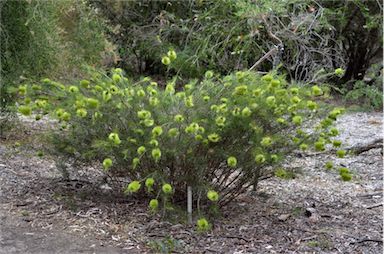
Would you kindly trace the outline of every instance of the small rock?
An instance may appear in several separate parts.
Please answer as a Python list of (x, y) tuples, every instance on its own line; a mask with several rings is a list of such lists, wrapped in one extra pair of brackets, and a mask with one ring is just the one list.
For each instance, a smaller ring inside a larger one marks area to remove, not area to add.
[(290, 214), (283, 214), (279, 216), (278, 219), (280, 221), (285, 221), (292, 215)]
[(305, 214), (307, 217), (311, 217), (312, 215), (316, 213), (316, 209), (311, 207), (307, 208), (306, 207)]

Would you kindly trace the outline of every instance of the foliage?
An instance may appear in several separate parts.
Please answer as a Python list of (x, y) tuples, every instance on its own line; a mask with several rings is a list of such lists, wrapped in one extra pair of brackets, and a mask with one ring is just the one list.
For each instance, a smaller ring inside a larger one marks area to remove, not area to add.
[[(20, 86), (19, 91), (23, 98), (18, 111), (26, 115), (36, 114), (37, 121), (44, 115), (49, 114), (57, 119), (62, 127), (53, 133), (53, 140), (59, 153), (85, 163), (96, 160), (103, 164), (104, 172), (117, 181), (118, 177), (125, 177), (130, 182), (125, 188), (125, 194), (136, 195), (140, 192), (146, 192), (151, 199), (148, 207), (154, 212), (159, 208), (172, 211), (172, 201), (184, 200), (186, 185), (191, 185), (202, 203), (214, 205), (224, 205), (245, 191), (251, 186), (256, 186), (259, 178), (274, 171), (289, 153), (296, 149), (310, 149), (323, 150), (339, 132), (331, 125), (344, 110), (335, 108), (315, 127), (311, 127), (311, 121), (320, 117), (319, 105), (313, 100), (323, 95), (321, 88), (317, 86), (310, 88), (294, 86), (289, 87), (284, 78), (273, 73), (261, 76), (251, 72), (240, 72), (223, 77), (214, 75), (213, 71), (207, 71), (202, 81), (192, 80), (186, 84), (180, 85), (176, 76), (169, 80), (165, 89), (159, 88), (156, 82), (147, 77), (135, 82), (124, 76), (121, 69), (114, 69), (110, 76), (95, 71), (90, 80), (81, 80), (78, 84), (66, 85), (47, 79), (40, 86), (34, 85)], [(200, 227), (209, 226), (202, 221)]]
[(383, 92), (378, 87), (374, 86), (367, 85), (364, 81), (356, 81), (354, 86), (352, 90), (346, 92), (344, 96), (344, 100), (348, 102), (353, 102), (357, 103), (363, 107), (365, 107), (369, 109), (382, 109), (383, 105)]
[(177, 240), (170, 236), (168, 236), (163, 239), (156, 240), (152, 240), (148, 242), (148, 246), (156, 253), (173, 253), (178, 249), (181, 247), (181, 242), (178, 240)]
[(111, 34), (112, 40), (118, 45), (122, 60), (119, 66), (130, 71), (142, 73), (158, 73), (162, 71), (158, 66), (160, 56), (169, 48), (175, 48), (179, 53), (177, 73), (187, 77), (197, 77), (202, 75), (207, 68), (222, 73), (228, 73), (238, 69), (250, 68), (259, 58), (276, 45), (280, 43), (284, 44), (284, 55), (270, 58), (261, 65), (261, 69), (268, 71), (280, 62), (291, 79), (309, 81), (318, 70), (329, 71), (344, 64), (338, 53), (340, 45), (333, 40), (332, 34), (327, 35), (329, 25), (321, 21), (324, 9), (320, 7), (314, 12), (308, 12), (308, 6), (312, 1), (299, 1), (295, 0), (281, 1), (251, 1), (247, 0), (235, 1), (226, 0), (222, 1), (130, 1), (124, 2), (92, 0), (93, 5), (97, 7), (115, 29)]
[[(382, 13), (383, 7), (381, 1), (342, 0), (344, 1), (329, 1), (325, 0), (319, 2), (325, 9), (325, 18), (327, 23), (332, 27), (335, 32), (335, 38), (343, 45), (342, 50), (346, 63), (345, 67), (346, 71), (342, 79), (336, 83), (343, 84), (350, 80), (362, 80), (367, 70), (371, 64), (382, 61), (382, 31), (383, 27), (382, 20)], [(348, 91), (352, 89), (352, 83), (349, 83)]]
[(27, 80), (31, 82), (47, 75), (53, 78), (70, 79), (79, 74), (78, 67), (83, 64), (97, 64), (100, 60), (100, 54), (105, 48), (104, 24), (97, 17), (95, 11), (89, 7), (82, 1), (55, 1), (22, 0), (18, 1), (0, 1), (1, 19), (0, 27), (1, 47), (1, 97), (2, 109), (12, 100), (12, 86), (19, 84)]

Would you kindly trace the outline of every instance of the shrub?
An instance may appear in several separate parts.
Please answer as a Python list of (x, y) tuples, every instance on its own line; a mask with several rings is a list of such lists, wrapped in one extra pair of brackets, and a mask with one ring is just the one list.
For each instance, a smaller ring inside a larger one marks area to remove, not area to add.
[(49, 0), (45, 1), (29, 0), (22, 0), (18, 1), (0, 1), (1, 16), (0, 29), (0, 63), (1, 74), (0, 87), (0, 105), (2, 109), (14, 103), (13, 87), (27, 80), (39, 80), (42, 76), (59, 77), (70, 81), (79, 71), (79, 66), (86, 64), (97, 65), (101, 60), (101, 54), (105, 47), (104, 23), (96, 15), (95, 10), (91, 8), (83, 1), (59, 1)]
[[(325, 145), (331, 143), (335, 132), (332, 126), (337, 117), (342, 113), (342, 109), (333, 109), (328, 115), (313, 127), (314, 120), (322, 115), (315, 100), (322, 95), (320, 86), (310, 88), (289, 86), (284, 78), (271, 73), (263, 76), (250, 72), (239, 72), (220, 78), (210, 71), (200, 82), (193, 80), (186, 84), (179, 85), (176, 77), (168, 81), (165, 89), (159, 88), (157, 83), (146, 77), (136, 82), (124, 76), (121, 69), (114, 69), (109, 77), (101, 73), (94, 73), (90, 79), (68, 86), (46, 79), (42, 83), (42, 90), (33, 90), (31, 85), (21, 88), (25, 98), (19, 108), (21, 113), (49, 114), (59, 121), (61, 128), (54, 132), (53, 140), (59, 153), (76, 159), (84, 163), (98, 161), (103, 164), (104, 172), (112, 177), (118, 176), (127, 178), (130, 182), (125, 188), (126, 194), (137, 195), (137, 192), (145, 191), (151, 199), (149, 206), (152, 210), (156, 210), (158, 206), (169, 207), (172, 200), (183, 200), (187, 185), (192, 186), (200, 201), (215, 206), (225, 204), (257, 184), (259, 178), (264, 175), (273, 173), (281, 164), (285, 157), (295, 149), (315, 147), (322, 150)], [(49, 98), (43, 91), (49, 90)], [(153, 201), (160, 199), (164, 202)]]

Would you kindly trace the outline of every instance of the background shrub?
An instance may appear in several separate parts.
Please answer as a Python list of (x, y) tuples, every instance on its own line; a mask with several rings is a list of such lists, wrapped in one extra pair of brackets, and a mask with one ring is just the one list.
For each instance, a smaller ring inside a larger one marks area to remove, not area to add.
[[(345, 75), (340, 79), (330, 79), (339, 85), (353, 79), (362, 80), (368, 66), (382, 58), (382, 31), (381, 13), (382, 7), (378, 1), (318, 1), (304, 0), (272, 1), (268, 0), (254, 1), (245, 0), (233, 1), (131, 1), (125, 2), (90, 0), (93, 6), (97, 7), (113, 28), (110, 34), (112, 40), (117, 46), (122, 59), (118, 66), (132, 73), (156, 74), (163, 71), (159, 62), (161, 55), (170, 48), (175, 48), (179, 53), (178, 73), (187, 77), (197, 77), (203, 74), (207, 68), (223, 74), (236, 70), (249, 68), (268, 51), (280, 44), (285, 48), (281, 53), (269, 58), (258, 66), (258, 70), (267, 72), (280, 64), (280, 70), (290, 79), (297, 81), (312, 82), (339, 67), (346, 69)], [(354, 87), (350, 84), (349, 89)]]
[(0, 28), (1, 46), (1, 87), (2, 105), (5, 106), (12, 97), (12, 86), (27, 81), (35, 81), (44, 76), (65, 80), (71, 80), (81, 73), (78, 68), (83, 64), (98, 64), (101, 59), (101, 52), (105, 49), (104, 25), (97, 17), (93, 9), (87, 6), (84, 1), (55, 1), (51, 0), (45, 1), (22, 1), (4, 1), (0, 2), (1, 18)]

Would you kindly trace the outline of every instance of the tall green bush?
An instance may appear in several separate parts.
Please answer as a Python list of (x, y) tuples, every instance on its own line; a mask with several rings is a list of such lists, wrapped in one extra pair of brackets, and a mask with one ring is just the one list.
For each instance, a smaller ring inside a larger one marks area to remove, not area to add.
[[(58, 120), (60, 129), (55, 130), (54, 139), (58, 153), (85, 163), (98, 161), (106, 174), (115, 179), (125, 178), (130, 183), (124, 187), (127, 194), (133, 194), (144, 189), (150, 199), (149, 207), (154, 211), (160, 207), (168, 209), (171, 201), (183, 200), (187, 185), (192, 186), (200, 202), (224, 205), (257, 184), (259, 178), (274, 171), (289, 153), (297, 149), (305, 150), (309, 149), (324, 150), (327, 144), (331, 144), (338, 131), (332, 126), (337, 117), (342, 113), (343, 109), (334, 109), (323, 117), (315, 100), (323, 95), (322, 89), (317, 86), (307, 88), (288, 84), (283, 77), (272, 73), (262, 76), (249, 72), (240, 72), (222, 77), (208, 70), (201, 81), (194, 80), (180, 85), (176, 76), (168, 81), (164, 89), (148, 77), (142, 79), (136, 82), (124, 76), (121, 69), (114, 69), (110, 77), (100, 73), (95, 73), (90, 80), (82, 80), (76, 84), (66, 85), (47, 79), (39, 86), (20, 86), (19, 91), (24, 98), (18, 112), (27, 115), (34, 113), (37, 120), (49, 114)], [(172, 51), (162, 58), (165, 65), (176, 61), (176, 53)], [(46, 95), (43, 90), (49, 90), (50, 96)]]
[(70, 79), (74, 74), (74, 70), (83, 64), (97, 64), (100, 60), (105, 45), (104, 26), (102, 22), (96, 15), (95, 11), (89, 7), (82, 1), (41, 1), (35, 0), (31, 1), (22, 0), (18, 1), (0, 1), (1, 20), (0, 27), (1, 49), (1, 90), (3, 106), (12, 98), (9, 89), (12, 85), (21, 83), (27, 79), (37, 80), (46, 75), (59, 78)]

